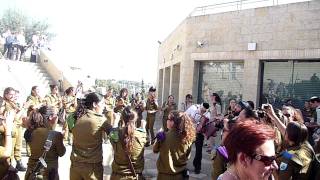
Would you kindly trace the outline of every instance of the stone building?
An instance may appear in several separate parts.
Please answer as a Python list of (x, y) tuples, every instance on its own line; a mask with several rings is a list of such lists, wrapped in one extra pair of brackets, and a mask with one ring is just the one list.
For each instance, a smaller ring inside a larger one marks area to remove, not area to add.
[(158, 96), (160, 103), (166, 100), (168, 95), (173, 94), (180, 107), (187, 93), (193, 94), (195, 102), (209, 101), (209, 93), (216, 92), (222, 97), (224, 109), (230, 98), (250, 100), (258, 104), (268, 102), (279, 106), (287, 99), (292, 99), (295, 106), (302, 106), (304, 101), (314, 95), (320, 96), (320, 0), (287, 4), (209, 14), (189, 16), (160, 44), (158, 58)]

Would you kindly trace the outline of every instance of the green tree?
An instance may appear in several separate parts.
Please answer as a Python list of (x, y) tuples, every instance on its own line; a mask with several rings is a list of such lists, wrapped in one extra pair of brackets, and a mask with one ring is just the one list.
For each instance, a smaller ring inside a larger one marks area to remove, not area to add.
[(141, 95), (145, 98), (146, 97), (145, 92), (145, 88), (144, 81), (142, 78), (141, 85)]
[(49, 41), (55, 36), (55, 34), (50, 32), (49, 31), (50, 26), (47, 19), (42, 20), (38, 18), (35, 18), (27, 16), (26, 14), (21, 11), (14, 9), (9, 9), (5, 10), (0, 18), (0, 29), (1, 33), (2, 33), (9, 29), (10, 31), (15, 32), (23, 30), (25, 32), (26, 42), (30, 43), (32, 39), (32, 35), (39, 31), (41, 35), (45, 35)]

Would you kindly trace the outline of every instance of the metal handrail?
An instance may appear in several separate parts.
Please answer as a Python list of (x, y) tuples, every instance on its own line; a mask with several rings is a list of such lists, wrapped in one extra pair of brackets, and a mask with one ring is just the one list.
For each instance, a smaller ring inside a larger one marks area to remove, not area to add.
[[(235, 11), (239, 11), (243, 9), (243, 5), (252, 5), (256, 4), (257, 7), (261, 7), (274, 6), (281, 4), (285, 4), (284, 3), (281, 3), (281, 0), (234, 0), (236, 1), (232, 1), (223, 3), (218, 3), (210, 5), (197, 7), (189, 14), (189, 17), (196, 16), (211, 14), (219, 13), (224, 12)], [(221, 11), (222, 8), (227, 8), (229, 7), (231, 9), (227, 10)], [(294, 1), (296, 2), (309, 1), (311, 0), (303, 0), (301, 1)], [(262, 5), (262, 3), (270, 3), (267, 5)], [(287, 2), (286, 3), (286, 4), (293, 3), (295, 2)], [(214, 12), (210, 12), (214, 10), (218, 10)], [(249, 8), (244, 8), (247, 9), (251, 9)], [(254, 8), (256, 7), (251, 7)]]

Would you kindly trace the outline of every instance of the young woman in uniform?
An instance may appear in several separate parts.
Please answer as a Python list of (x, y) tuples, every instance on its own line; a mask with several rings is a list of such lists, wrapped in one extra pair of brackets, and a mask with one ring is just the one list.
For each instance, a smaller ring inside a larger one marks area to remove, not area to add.
[(167, 121), (169, 113), (174, 110), (177, 110), (177, 106), (175, 102), (174, 101), (174, 97), (173, 95), (169, 95), (167, 101), (164, 102), (161, 109), (163, 111), (163, 115), (162, 119), (163, 123), (163, 127), (162, 127), (164, 130), (165, 131), (169, 130), (167, 128)]
[[(57, 85), (50, 85), (50, 92), (51, 90), (50, 94), (46, 95), (44, 99), (44, 104), (48, 106), (52, 106), (54, 109), (56, 113), (58, 113), (60, 109), (61, 107), (62, 109), (62, 99), (60, 95), (59, 96), (58, 87)], [(54, 130), (56, 126), (57, 120), (56, 123), (52, 124), (52, 129)]]
[(102, 95), (95, 93), (88, 93), (82, 103), (78, 104), (77, 110), (75, 114), (75, 124), (72, 130), (73, 138), (73, 142), (71, 155), (70, 180), (77, 180), (81, 179), (90, 180), (103, 180), (103, 167), (102, 162), (103, 158), (102, 151), (103, 133), (109, 131), (112, 127), (107, 123), (106, 119), (102, 113), (105, 105), (104, 99)]
[(167, 125), (168, 131), (166, 132), (158, 133), (156, 142), (153, 146), (154, 153), (159, 153), (159, 157), (157, 161), (158, 176), (157, 179), (160, 180), (172, 179), (179, 180), (185, 179), (188, 177), (187, 162), (190, 157), (191, 149), (192, 144), (195, 139), (196, 133), (195, 128), (192, 121), (189, 116), (185, 113), (177, 111), (172, 111), (169, 115), (167, 121)]
[(110, 141), (113, 147), (114, 151), (114, 159), (112, 165), (112, 171), (111, 180), (130, 179), (143, 179), (142, 174), (144, 167), (144, 146), (146, 142), (146, 133), (144, 128), (136, 128), (137, 113), (129, 108), (131, 107), (126, 107), (122, 113), (122, 117), (125, 124), (123, 128), (114, 129), (109, 133), (110, 137)]
[(279, 166), (278, 174), (278, 178), (282, 180), (297, 179), (305, 180), (309, 179), (309, 174), (308, 170), (311, 162), (314, 157), (312, 147), (307, 140), (308, 136), (308, 130), (305, 125), (298, 121), (291, 121), (286, 125), (276, 116), (272, 106), (270, 104), (267, 113), (271, 119), (276, 125), (284, 137), (284, 140), (288, 146), (285, 151), (281, 152), (279, 157), (277, 159)]
[(41, 172), (42, 177), (39, 178), (44, 179), (57, 180), (59, 179), (58, 168), (58, 157), (62, 157), (65, 153), (66, 149), (63, 143), (63, 137), (61, 133), (56, 131), (50, 132), (53, 137), (52, 140), (52, 144), (50, 148), (45, 157), (43, 157), (44, 149), (46, 141), (48, 137), (51, 125), (50, 124), (51, 122), (55, 122), (57, 115), (53, 107), (49, 106), (42, 106), (39, 110), (35, 110), (31, 113), (29, 117), (30, 125), (29, 129), (31, 133), (29, 137), (25, 137), (30, 146), (31, 151), (31, 155), (29, 158), (27, 171), (25, 175), (25, 180), (30, 180), (34, 179), (35, 171), (36, 167), (39, 162), (39, 158), (42, 157), (47, 165), (47, 168), (44, 168), (44, 171), (40, 170), (36, 172)]
[[(73, 87), (69, 87), (65, 92), (65, 97), (64, 95), (62, 99), (63, 105), (63, 107), (65, 111), (65, 119), (70, 115), (76, 111), (77, 105), (77, 99), (75, 95), (75, 92)], [(67, 140), (69, 145), (71, 145), (71, 141), (72, 135), (70, 131), (69, 133), (69, 130), (68, 125), (66, 120), (63, 125), (64, 137), (65, 140)]]

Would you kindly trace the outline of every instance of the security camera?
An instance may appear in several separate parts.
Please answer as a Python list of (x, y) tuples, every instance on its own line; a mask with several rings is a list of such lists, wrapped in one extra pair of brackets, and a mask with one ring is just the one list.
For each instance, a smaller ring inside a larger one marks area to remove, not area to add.
[(197, 46), (200, 48), (204, 46), (204, 42), (202, 41), (197, 41)]

